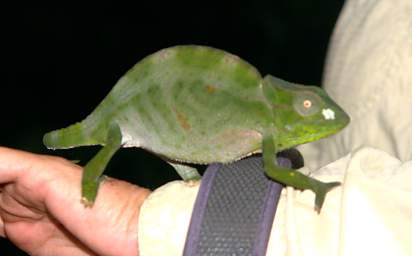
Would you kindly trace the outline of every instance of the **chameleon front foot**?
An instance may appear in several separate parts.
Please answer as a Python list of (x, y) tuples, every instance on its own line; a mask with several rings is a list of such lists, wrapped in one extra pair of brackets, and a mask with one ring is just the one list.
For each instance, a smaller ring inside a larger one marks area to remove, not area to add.
[(272, 158), (274, 157), (276, 152), (275, 144), (273, 142), (273, 137), (269, 134), (263, 138), (263, 155), (265, 174), (270, 178), (283, 184), (299, 189), (303, 190), (308, 189), (315, 193), (315, 209), (319, 214), (325, 199), (326, 194), (333, 188), (340, 185), (340, 182), (335, 182), (325, 183), (292, 169), (276, 165), (276, 159)]
[(274, 180), (284, 184), (288, 186), (291, 186), (297, 189), (305, 190), (308, 189), (315, 193), (315, 212), (320, 213), (322, 207), (325, 200), (326, 195), (329, 191), (335, 187), (340, 185), (340, 182), (335, 182), (325, 183), (318, 180), (305, 175), (297, 171), (290, 169), (280, 167), (276, 166), (277, 167), (265, 167), (268, 169), (265, 169), (267, 176)]
[(316, 212), (320, 213), (320, 211), (323, 205), (325, 198), (326, 194), (332, 189), (337, 186), (341, 185), (341, 183), (339, 182), (334, 182), (326, 183), (319, 181), (317, 181), (317, 184), (311, 188), (309, 189), (312, 190), (315, 194), (315, 208)]

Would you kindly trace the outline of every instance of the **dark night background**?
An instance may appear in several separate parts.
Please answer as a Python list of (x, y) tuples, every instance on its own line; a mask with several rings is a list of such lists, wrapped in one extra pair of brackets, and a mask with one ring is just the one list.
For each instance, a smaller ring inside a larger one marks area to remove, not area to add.
[[(184, 4), (140, 1), (133, 4), (110, 4), (101, 2), (97, 5), (65, 5), (41, 7), (18, 6), (3, 8), (2, 53), (0, 108), (1, 119), (0, 145), (36, 152), (63, 156), (69, 159), (81, 159), (82, 165), (97, 152), (98, 147), (87, 147), (69, 150), (51, 151), (44, 148), (41, 141), (44, 133), (81, 120), (94, 109), (121, 76), (134, 64), (147, 55), (163, 48), (179, 44), (202, 44), (224, 49), (241, 57), (257, 67), (263, 75), (269, 73), (287, 80), (307, 84), (320, 84), (329, 39), (343, 2), (336, 0), (285, 0), (223, 1), (216, 3), (203, 1)], [(120, 178), (152, 189), (178, 177), (171, 167), (155, 156), (138, 149), (123, 149), (115, 155), (106, 172), (110, 176)], [(0, 256), (23, 255), (6, 240), (0, 238)]]

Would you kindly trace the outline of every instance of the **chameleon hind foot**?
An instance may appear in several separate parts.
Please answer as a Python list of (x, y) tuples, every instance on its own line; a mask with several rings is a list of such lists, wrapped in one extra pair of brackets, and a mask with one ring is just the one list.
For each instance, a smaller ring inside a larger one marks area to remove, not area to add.
[(177, 172), (180, 177), (190, 185), (192, 185), (196, 184), (196, 181), (198, 181), (201, 179), (201, 175), (199, 173), (196, 168), (184, 164), (172, 162), (168, 162)]
[(102, 174), (108, 163), (114, 154), (121, 146), (122, 137), (120, 127), (116, 124), (112, 124), (109, 129), (105, 145), (97, 154), (97, 155), (90, 160), (84, 168), (82, 179), (82, 197), (81, 201), (85, 207), (89, 207), (93, 206), (100, 184), (103, 178)]

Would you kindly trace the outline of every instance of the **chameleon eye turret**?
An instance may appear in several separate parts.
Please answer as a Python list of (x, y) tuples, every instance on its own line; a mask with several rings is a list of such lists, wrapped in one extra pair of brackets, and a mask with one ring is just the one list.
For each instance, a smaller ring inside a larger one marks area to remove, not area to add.
[(270, 178), (299, 189), (311, 189), (316, 195), (315, 208), (320, 210), (327, 192), (339, 183), (324, 183), (292, 170), (275, 166), (274, 156), (282, 149), (315, 140), (337, 132), (347, 124), (350, 118), (319, 88), (296, 85), (271, 76), (263, 78), (253, 66), (236, 56), (224, 51), (204, 46), (187, 45), (167, 48), (150, 55), (140, 61), (123, 76), (93, 112), (82, 121), (66, 128), (47, 133), (44, 137), (44, 144), (49, 148), (57, 149), (91, 145), (102, 145), (103, 147), (93, 159), (85, 166), (82, 181), (82, 201), (87, 206), (91, 206), (96, 198), (101, 175), (113, 154), (121, 147), (141, 147), (161, 156), (170, 163), (184, 180), (200, 179), (198, 172), (187, 164), (229, 163), (258, 152), (263, 153), (265, 174)]

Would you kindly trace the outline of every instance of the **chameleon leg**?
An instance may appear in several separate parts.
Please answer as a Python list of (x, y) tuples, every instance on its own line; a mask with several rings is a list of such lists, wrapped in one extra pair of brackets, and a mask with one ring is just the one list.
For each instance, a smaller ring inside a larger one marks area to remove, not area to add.
[(325, 183), (310, 177), (292, 169), (277, 166), (274, 156), (276, 155), (276, 150), (274, 142), (273, 137), (269, 135), (270, 136), (265, 135), (263, 139), (263, 143), (262, 147), (263, 151), (264, 169), (267, 176), (281, 183), (294, 187), (298, 189), (308, 189), (312, 190), (315, 194), (315, 210), (319, 213), (321, 209), (324, 202), (325, 197), (328, 191), (337, 186), (341, 184), (338, 182)]
[(201, 178), (201, 176), (196, 169), (190, 166), (182, 164), (170, 162), (168, 162), (170, 165), (174, 167), (174, 168), (182, 179), (185, 181), (200, 180)]
[(84, 168), (82, 179), (82, 203), (87, 207), (91, 207), (93, 204), (98, 192), (99, 185), (102, 179), (102, 174), (108, 163), (114, 154), (121, 146), (122, 137), (121, 133), (120, 128), (117, 124), (112, 124), (109, 129), (105, 145), (97, 154), (97, 155), (90, 160)]

